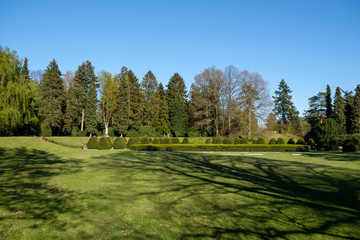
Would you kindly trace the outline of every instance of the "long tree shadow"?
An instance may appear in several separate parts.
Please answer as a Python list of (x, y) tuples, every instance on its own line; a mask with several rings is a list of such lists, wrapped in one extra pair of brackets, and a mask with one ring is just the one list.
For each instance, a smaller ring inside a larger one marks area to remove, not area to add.
[[(154, 196), (162, 196), (171, 192), (178, 193), (178, 197), (170, 201), (153, 198), (164, 213), (164, 218), (181, 216), (187, 220), (184, 224), (189, 231), (182, 234), (181, 238), (205, 237), (216, 238), (241, 236), (241, 238), (258, 237), (263, 239), (274, 238), (287, 238), (297, 236), (305, 237), (314, 234), (327, 238), (359, 239), (359, 232), (354, 226), (360, 223), (360, 173), (355, 170), (325, 166), (321, 164), (268, 159), (259, 157), (255, 157), (210, 155), (189, 153), (173, 153), (149, 152), (141, 154), (137, 152), (132, 152), (130, 157), (120, 154), (109, 155), (95, 167), (118, 169), (123, 173), (136, 170), (148, 172), (154, 175), (153, 181), (162, 186), (160, 190), (135, 193), (129, 197), (133, 199), (139, 198), (145, 195)], [(222, 217), (231, 219), (223, 225), (207, 221), (197, 220), (203, 215), (215, 219)], [(234, 201), (226, 204), (222, 203), (222, 197), (229, 194), (235, 199), (246, 198), (252, 199), (246, 203)], [(201, 211), (194, 207), (189, 213), (179, 206), (188, 201), (200, 205)], [(336, 227), (341, 228), (343, 224), (353, 227), (349, 231), (337, 232)], [(158, 178), (154, 177), (159, 173), (165, 179), (161, 183)], [(167, 180), (177, 178), (184, 181)], [(304, 209), (308, 210), (310, 215), (305, 214)]]
[(22, 147), (13, 149), (0, 148), (0, 208), (6, 211), (0, 218), (0, 222), (12, 219), (18, 220), (23, 219), (33, 220), (37, 223), (31, 226), (35, 228), (41, 226), (41, 224), (51, 224), (59, 230), (66, 227), (66, 223), (58, 219), (59, 214), (71, 212), (76, 214), (79, 210), (72, 202), (75, 196), (74, 192), (68, 191), (60, 188), (49, 183), (50, 178), (57, 175), (67, 173), (73, 173), (80, 170), (80, 161), (73, 159), (66, 159), (66, 161), (55, 155), (44, 151)]

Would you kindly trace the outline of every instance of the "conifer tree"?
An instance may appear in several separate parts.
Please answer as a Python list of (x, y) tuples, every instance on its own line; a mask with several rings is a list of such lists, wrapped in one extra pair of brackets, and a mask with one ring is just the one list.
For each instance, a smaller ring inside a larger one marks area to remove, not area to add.
[(184, 102), (186, 102), (187, 96), (186, 86), (184, 80), (178, 73), (174, 73), (174, 75), (170, 78), (168, 83), (167, 86), (166, 94), (167, 96), (168, 105), (171, 106), (175, 99), (177, 95), (178, 92), (182, 98)]
[(326, 104), (326, 110), (325, 117), (328, 118), (332, 118), (333, 116), (333, 110), (331, 94), (331, 90), (329, 85), (327, 85), (326, 90), (326, 94), (325, 98)]
[(130, 108), (129, 115), (129, 128), (132, 129), (137, 130), (140, 128), (142, 121), (142, 107), (143, 107), (142, 103), (144, 102), (143, 97), (141, 90), (140, 83), (139, 85), (138, 79), (132, 71), (133, 70), (129, 70), (127, 74), (129, 82), (130, 92), (130, 100), (129, 104)]
[(344, 99), (341, 94), (341, 90), (339, 86), (338, 88), (337, 86), (334, 99), (334, 104), (333, 108), (334, 108), (333, 112), (333, 116), (336, 121), (341, 129), (341, 130), (343, 133), (346, 129), (346, 121), (345, 108), (346, 104)]
[(125, 135), (127, 133), (130, 123), (130, 85), (129, 74), (121, 72), (124, 73), (119, 75), (122, 78), (118, 78), (118, 90), (119, 94), (118, 101), (118, 108), (115, 114), (116, 118), (115, 119), (115, 125), (114, 123), (115, 128), (121, 135)]
[(357, 85), (356, 89), (355, 90), (354, 101), (353, 110), (352, 127), (352, 133), (360, 133), (360, 85)]
[(155, 124), (156, 120), (156, 116), (158, 116), (159, 112), (159, 100), (157, 94), (157, 88), (158, 86), (157, 81), (154, 75), (151, 71), (148, 71), (143, 78), (141, 85), (142, 91), (144, 98), (144, 107), (142, 107), (142, 124), (145, 125), (151, 125)]
[(56, 62), (54, 58), (48, 66), (43, 75), (43, 78), (39, 90), (39, 115), (41, 118), (42, 122), (46, 123), (52, 130), (53, 133), (58, 134), (62, 128), (63, 124), (63, 119), (65, 104), (65, 94), (63, 82), (61, 75), (62, 75)]
[(176, 136), (185, 136), (187, 132), (188, 122), (188, 116), (186, 106), (182, 98), (179, 93), (178, 93), (172, 106), (170, 112), (170, 118), (171, 130), (174, 134)]
[(26, 82), (29, 82), (30, 80), (30, 78), (28, 66), (28, 60), (25, 56), (24, 64), (22, 69), (22, 73), (24, 77)]
[(353, 132), (353, 128), (354, 110), (354, 97), (352, 93), (352, 91), (345, 91), (345, 107), (346, 125), (346, 130), (348, 134), (354, 133)]
[(167, 133), (170, 131), (169, 110), (169, 109), (165, 91), (164, 90), (162, 83), (160, 83), (158, 88), (159, 104), (159, 113), (158, 120), (155, 125), (156, 130), (160, 133), (165, 135)]

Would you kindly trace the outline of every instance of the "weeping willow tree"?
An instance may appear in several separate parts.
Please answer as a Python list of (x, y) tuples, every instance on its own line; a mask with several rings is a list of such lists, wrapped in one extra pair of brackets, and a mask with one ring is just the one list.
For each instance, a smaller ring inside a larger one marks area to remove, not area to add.
[[(22, 62), (17, 55), (16, 51), (12, 51), (8, 48), (2, 48), (0, 45), (0, 135), (19, 135), (34, 134), (35, 129), (38, 122), (36, 100), (36, 85), (33, 81), (29, 81), (29, 78), (27, 66), (27, 60), (23, 67)], [(33, 132), (28, 129), (33, 128)]]

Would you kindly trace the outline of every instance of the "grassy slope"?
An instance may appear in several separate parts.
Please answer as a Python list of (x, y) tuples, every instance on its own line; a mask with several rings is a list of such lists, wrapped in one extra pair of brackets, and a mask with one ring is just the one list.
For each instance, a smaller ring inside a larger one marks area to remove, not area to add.
[(268, 153), (256, 156), (237, 153), (219, 153), (215, 154), (151, 152), (146, 153), (116, 150), (104, 151), (70, 149), (33, 138), (0, 138), (0, 239), (77, 239), (81, 238), (102, 239), (142, 238), (163, 239), (221, 238), (250, 239), (288, 238), (293, 239), (339, 239), (343, 238), (360, 239), (360, 158), (358, 153), (307, 153), (298, 157), (287, 153)]

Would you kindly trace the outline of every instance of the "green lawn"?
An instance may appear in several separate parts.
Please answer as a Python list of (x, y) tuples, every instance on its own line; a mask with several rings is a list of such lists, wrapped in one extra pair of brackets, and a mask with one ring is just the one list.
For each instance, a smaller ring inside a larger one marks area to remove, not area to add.
[(71, 149), (49, 143), (33, 137), (25, 138), (0, 138), (0, 239), (198, 239), (360, 239), (360, 153), (305, 153), (301, 155), (293, 155), (289, 153), (265, 153), (258, 155), (243, 153), (188, 153), (166, 152), (136, 152), (125, 150), (110, 150), (106, 151)]

